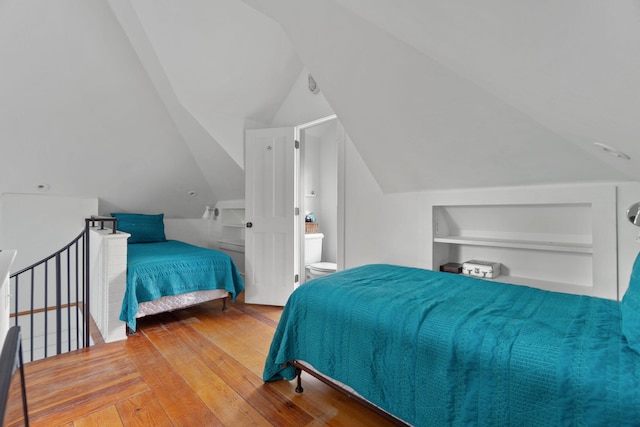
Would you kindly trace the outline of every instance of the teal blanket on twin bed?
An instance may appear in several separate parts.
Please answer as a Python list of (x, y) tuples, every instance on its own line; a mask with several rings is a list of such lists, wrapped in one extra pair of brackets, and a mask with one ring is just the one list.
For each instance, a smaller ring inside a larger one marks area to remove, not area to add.
[(522, 286), (508, 285), (446, 273), (385, 265), (371, 265), (347, 270), (310, 281), (293, 292), (284, 309), (267, 358), (263, 376), (265, 381), (294, 378), (294, 368), (282, 365), (291, 360), (306, 361), (322, 373), (351, 387), (368, 400), (409, 423), (420, 426), (463, 425), (500, 426), (588, 425), (595, 426), (640, 425), (640, 355), (629, 348), (621, 334), (619, 302), (609, 300), (544, 291)]
[(127, 285), (120, 315), (121, 320), (127, 322), (132, 330), (136, 331), (136, 315), (139, 303), (155, 300), (163, 296), (170, 296), (202, 290), (223, 289), (229, 292), (233, 300), (244, 288), (243, 280), (230, 256), (220, 251), (195, 246), (179, 241), (170, 240), (163, 242), (129, 244), (127, 252)]

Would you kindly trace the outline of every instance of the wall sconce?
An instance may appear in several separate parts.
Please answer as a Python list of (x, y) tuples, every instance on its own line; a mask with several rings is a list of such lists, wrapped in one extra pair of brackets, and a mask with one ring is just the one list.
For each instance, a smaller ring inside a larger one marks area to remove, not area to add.
[(202, 217), (203, 220), (211, 220), (213, 216), (213, 210), (210, 206), (206, 206), (203, 214)]
[(213, 208), (209, 206), (206, 206), (203, 214), (202, 217), (203, 220), (209, 220), (213, 219), (216, 220), (219, 213), (219, 212), (218, 208)]
[(626, 215), (629, 222), (636, 226), (640, 227), (640, 202), (637, 202), (633, 204), (627, 209)]

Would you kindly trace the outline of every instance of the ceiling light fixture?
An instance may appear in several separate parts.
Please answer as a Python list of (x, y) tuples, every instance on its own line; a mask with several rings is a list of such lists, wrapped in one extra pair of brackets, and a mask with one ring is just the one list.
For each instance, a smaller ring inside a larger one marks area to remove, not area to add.
[(596, 142), (593, 144), (600, 149), (613, 156), (619, 158), (627, 160), (630, 160), (630, 156), (614, 148), (602, 143)]

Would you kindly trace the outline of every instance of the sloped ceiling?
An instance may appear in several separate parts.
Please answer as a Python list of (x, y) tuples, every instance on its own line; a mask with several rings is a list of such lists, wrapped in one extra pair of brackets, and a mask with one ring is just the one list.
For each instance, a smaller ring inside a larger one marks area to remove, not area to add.
[[(287, 121), (289, 94), (305, 68), (311, 72), (383, 191), (392, 192), (437, 189), (598, 181), (640, 180), (640, 24), (640, 4), (632, 0), (609, 2), (581, 0), (527, 2), (452, 0), (215, 0), (112, 0), (76, 1), (5, 0), (0, 2), (0, 141), (1, 147), (0, 192), (37, 192), (37, 184), (50, 184), (50, 194), (99, 196), (101, 213), (117, 210), (167, 213), (171, 217), (198, 217), (204, 205), (223, 199), (243, 197), (243, 129)], [(628, 153), (632, 160), (618, 159), (594, 147), (596, 141)]]
[[(387, 192), (470, 187), (640, 179), (639, 113), (640, 109), (640, 7), (637, 1), (607, 2), (590, 1), (544, 2), (515, 2), (504, 0), (477, 2), (466, 0), (443, 1), (333, 0), (318, 2), (308, 0), (244, 1), (280, 23), (300, 56), (322, 88), (327, 99), (337, 113), (381, 188)], [(594, 142), (604, 143), (630, 155), (631, 161), (616, 158), (593, 146)]]
[(0, 140), (2, 144), (2, 166), (0, 170), (0, 192), (35, 193), (37, 184), (45, 184), (51, 187), (50, 194), (92, 196), (101, 197), (104, 213), (116, 210), (161, 210), (177, 214), (189, 201), (188, 191), (194, 191), (208, 199), (212, 194), (175, 128), (106, 3), (66, 1), (47, 2), (27, 1), (0, 1), (0, 55), (3, 64), (0, 81)]
[(2, 148), (0, 175), (0, 193), (38, 193), (38, 184), (47, 184), (49, 195), (99, 196), (101, 214), (114, 211), (163, 212), (170, 217), (200, 217), (205, 205), (224, 199), (240, 198), (244, 195), (243, 136), (244, 127), (269, 124), (303, 67), (277, 23), (238, 1), (133, 2), (122, 0), (81, 2), (70, 0), (49, 2), (8, 0), (0, 3), (0, 141)]
[(172, 1), (108, 0), (136, 53), (215, 196), (209, 205), (218, 200), (243, 198), (244, 192), (244, 129), (257, 125), (265, 128), (283, 101), (301, 69), (302, 65), (279, 27), (271, 20), (236, 0), (221, 0), (214, 2), (195, 0), (177, 3)]

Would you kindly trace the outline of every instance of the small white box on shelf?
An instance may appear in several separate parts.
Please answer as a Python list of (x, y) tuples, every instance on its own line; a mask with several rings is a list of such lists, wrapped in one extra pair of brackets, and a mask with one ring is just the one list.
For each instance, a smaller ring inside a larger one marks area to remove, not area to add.
[(465, 275), (476, 277), (491, 279), (496, 277), (501, 274), (501, 263), (485, 261), (475, 260), (469, 260), (471, 261), (464, 262), (462, 268), (462, 273)]

